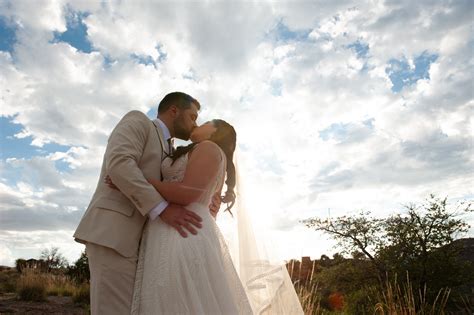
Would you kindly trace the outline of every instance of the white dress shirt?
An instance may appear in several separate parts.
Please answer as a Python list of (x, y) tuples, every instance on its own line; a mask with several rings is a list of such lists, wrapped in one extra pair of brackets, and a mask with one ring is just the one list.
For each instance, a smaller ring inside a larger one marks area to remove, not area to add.
[[(169, 204), (167, 201), (162, 201), (152, 209), (149, 213), (149, 217), (151, 220), (155, 220), (164, 210)], [(162, 130), (165, 142), (168, 143), (168, 141), (171, 137), (169, 130), (165, 124), (158, 118), (153, 121), (162, 129), (160, 130)], [(170, 149), (166, 146), (167, 150), (169, 150)], [(171, 152), (167, 152), (168, 154)]]

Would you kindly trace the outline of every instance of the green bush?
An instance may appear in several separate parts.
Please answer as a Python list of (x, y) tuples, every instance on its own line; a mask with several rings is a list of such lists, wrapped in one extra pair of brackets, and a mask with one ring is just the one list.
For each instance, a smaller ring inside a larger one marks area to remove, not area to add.
[(84, 250), (81, 255), (79, 259), (72, 265), (68, 266), (66, 274), (77, 284), (82, 284), (80, 283), (88, 282), (90, 279), (90, 274), (87, 255), (86, 254)]
[(344, 311), (348, 314), (373, 314), (374, 306), (374, 299), (370, 297), (373, 295), (372, 289), (368, 288), (364, 288), (359, 290), (348, 293), (346, 296)]

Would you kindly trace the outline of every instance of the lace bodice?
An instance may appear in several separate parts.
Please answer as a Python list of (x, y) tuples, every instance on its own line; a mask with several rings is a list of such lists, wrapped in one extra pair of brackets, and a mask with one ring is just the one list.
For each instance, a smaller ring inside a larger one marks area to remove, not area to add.
[(181, 182), (184, 178), (186, 167), (188, 160), (188, 153), (178, 158), (173, 164), (173, 160), (170, 158), (165, 158), (161, 165), (161, 171), (163, 178), (164, 182)]

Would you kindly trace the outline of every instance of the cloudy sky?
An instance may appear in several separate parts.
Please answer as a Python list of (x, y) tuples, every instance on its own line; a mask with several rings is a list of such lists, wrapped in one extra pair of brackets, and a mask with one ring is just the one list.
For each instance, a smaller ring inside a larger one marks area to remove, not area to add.
[(43, 248), (57, 246), (72, 263), (84, 248), (72, 240), (72, 235), (94, 191), (107, 138), (115, 124), (128, 110), (139, 109), (154, 118), (159, 100), (170, 91), (185, 91), (199, 99), (203, 106), (199, 122), (218, 117), (228, 120), (238, 131), (240, 169), (248, 206), (258, 224), (265, 226), (280, 256), (285, 259), (334, 253), (333, 243), (324, 236), (304, 227), (299, 221), (312, 216), (326, 217), (354, 213), (364, 208), (380, 216), (402, 211), (404, 204), (421, 201), (431, 193), (446, 196), (453, 202), (474, 197), (473, 188), (473, 6), (471, 1), (259, 1), (38, 1), (0, 0), (0, 265), (12, 265), (15, 259), (37, 257)]

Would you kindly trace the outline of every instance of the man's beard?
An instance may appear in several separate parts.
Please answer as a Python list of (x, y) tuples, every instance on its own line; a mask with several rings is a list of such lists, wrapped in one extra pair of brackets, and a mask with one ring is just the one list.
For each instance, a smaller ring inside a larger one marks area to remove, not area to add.
[(189, 140), (191, 132), (191, 131), (186, 129), (185, 126), (184, 121), (184, 117), (181, 115), (179, 115), (175, 120), (173, 123), (174, 133), (175, 131), (175, 137), (184, 140)]

